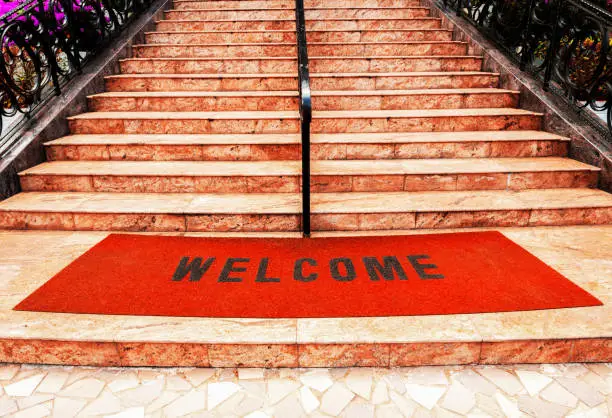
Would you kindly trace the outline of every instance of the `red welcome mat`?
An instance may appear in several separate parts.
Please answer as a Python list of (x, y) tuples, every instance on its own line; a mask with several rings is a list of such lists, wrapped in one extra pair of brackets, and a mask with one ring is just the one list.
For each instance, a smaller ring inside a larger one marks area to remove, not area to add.
[(498, 232), (469, 232), (464, 233), (427, 235), (293, 239), (267, 238), (201, 238), (131, 235), (111, 235), (92, 248), (47, 282), (17, 306), (17, 310), (76, 313), (177, 316), (275, 318), (429, 315), (529, 310), (601, 305), (601, 302)]

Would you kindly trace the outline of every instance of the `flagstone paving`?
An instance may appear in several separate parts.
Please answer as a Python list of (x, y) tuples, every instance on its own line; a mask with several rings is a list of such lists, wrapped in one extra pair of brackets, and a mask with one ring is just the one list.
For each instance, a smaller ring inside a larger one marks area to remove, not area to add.
[(458, 366), (385, 369), (367, 368), (311, 369), (108, 368), (14, 365), (0, 365), (0, 417), (72, 417), (98, 416), (118, 418), (155, 417), (318, 417), (330, 416), (351, 417), (451, 417), (461, 415), (476, 417), (608, 417), (612, 412), (612, 364), (555, 364), (502, 366)]

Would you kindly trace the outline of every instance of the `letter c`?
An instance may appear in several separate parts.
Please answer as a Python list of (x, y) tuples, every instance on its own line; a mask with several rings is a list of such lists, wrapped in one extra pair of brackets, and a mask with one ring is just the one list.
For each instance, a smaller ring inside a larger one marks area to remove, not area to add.
[(303, 275), (303, 263), (307, 263), (312, 266), (317, 266), (316, 260), (309, 258), (300, 258), (295, 262), (294, 267), (294, 279), (298, 281), (306, 282), (310, 282), (316, 280), (319, 274), (315, 273), (311, 273), (310, 275), (306, 276)]

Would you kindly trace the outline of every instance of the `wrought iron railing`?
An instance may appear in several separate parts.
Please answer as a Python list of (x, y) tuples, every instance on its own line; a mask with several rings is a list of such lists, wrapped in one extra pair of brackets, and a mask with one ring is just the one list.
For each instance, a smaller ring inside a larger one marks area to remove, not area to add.
[(299, 107), (301, 123), (302, 176), (302, 227), (304, 236), (310, 236), (311, 228), (310, 218), (311, 214), (310, 181), (310, 125), (312, 117), (311, 95), (309, 73), (306, 32), (303, 0), (296, 0), (296, 36), (298, 61)]
[[(437, 0), (440, 7), (449, 9), (468, 20), (520, 66), (521, 70), (527, 71), (540, 79), (543, 89), (554, 92), (570, 104), (577, 113), (610, 140), (612, 135), (612, 16), (605, 3), (598, 3), (581, 0)], [(601, 118), (607, 122), (607, 130), (601, 122)]]
[(9, 10), (0, 17), (0, 40), (2, 52), (0, 59), (0, 98), (2, 106), (0, 110), (0, 158), (8, 153), (18, 142), (20, 138), (16, 133), (41, 106), (54, 95), (59, 95), (65, 83), (81, 71), (86, 62), (92, 58), (100, 48), (105, 46), (137, 15), (148, 7), (152, 0), (30, 0), (22, 3), (14, 3), (15, 7), (7, 3)]

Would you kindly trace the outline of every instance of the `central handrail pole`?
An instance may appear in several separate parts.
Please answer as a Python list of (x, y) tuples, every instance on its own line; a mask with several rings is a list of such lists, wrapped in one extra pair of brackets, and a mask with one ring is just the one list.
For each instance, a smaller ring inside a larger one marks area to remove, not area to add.
[(310, 219), (311, 215), (310, 180), (310, 126), (312, 118), (311, 92), (310, 87), (309, 69), (307, 48), (306, 31), (304, 12), (304, 4), (303, 0), (296, 0), (296, 38), (297, 44), (298, 66), (299, 95), (300, 97), (299, 106), (301, 126), (302, 174), (302, 227), (304, 236), (309, 238), (311, 231), (311, 226)]

